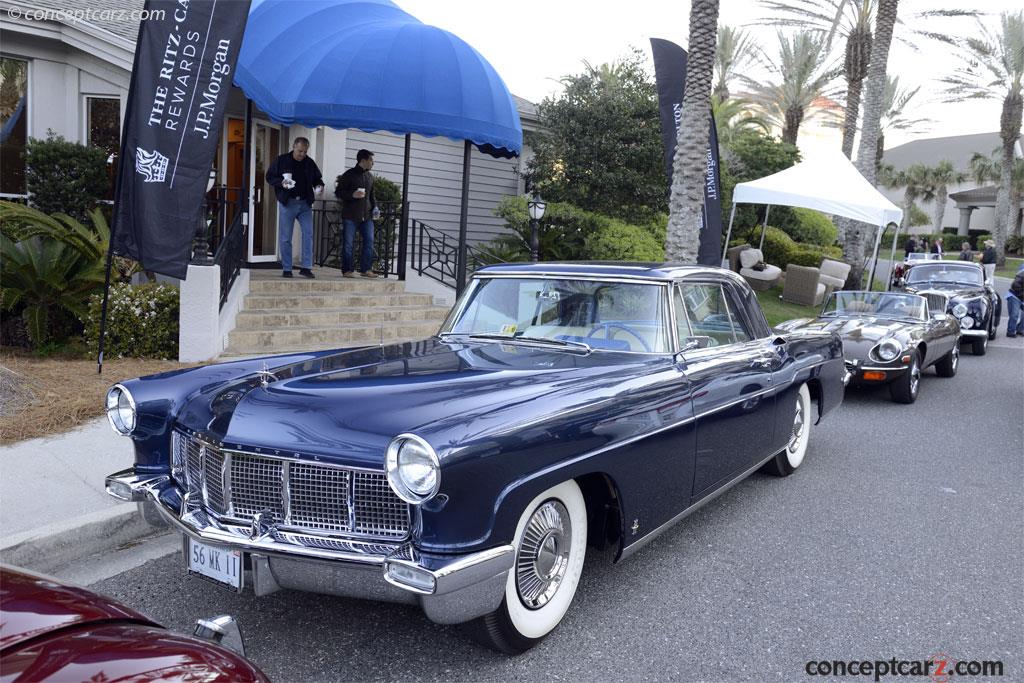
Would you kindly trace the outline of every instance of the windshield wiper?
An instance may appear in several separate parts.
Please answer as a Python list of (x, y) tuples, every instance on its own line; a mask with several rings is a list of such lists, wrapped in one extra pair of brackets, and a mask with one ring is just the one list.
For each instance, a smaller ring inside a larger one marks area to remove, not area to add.
[(579, 341), (556, 339), (540, 337), (517, 336), (489, 333), (468, 334), (462, 333), (454, 336), (467, 336), (471, 339), (491, 340), (505, 342), (521, 342), (545, 344), (563, 347), (568, 347), (579, 348), (590, 352), (593, 348), (588, 344)]

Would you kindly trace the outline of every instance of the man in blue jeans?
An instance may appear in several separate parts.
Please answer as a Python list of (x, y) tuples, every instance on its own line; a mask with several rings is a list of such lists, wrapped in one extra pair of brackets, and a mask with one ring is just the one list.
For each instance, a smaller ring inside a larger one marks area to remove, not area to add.
[(311, 270), (313, 255), (313, 228), (311, 208), (314, 199), (323, 192), (322, 174), (314, 160), (308, 156), (309, 140), (298, 136), (294, 141), (292, 151), (276, 158), (266, 172), (266, 181), (275, 188), (279, 212), (279, 250), (284, 278), (292, 278), (292, 237), (294, 222), (298, 219), (301, 234), (302, 266), (299, 274), (310, 279), (315, 277)]
[(1007, 294), (1008, 314), (1008, 320), (1006, 334), (1007, 337), (1015, 337), (1019, 335), (1024, 336), (1024, 263), (1019, 268), (1011, 285)]
[(377, 274), (372, 271), (374, 252), (374, 220), (379, 214), (373, 191), (373, 176), (370, 172), (373, 166), (373, 153), (362, 148), (357, 154), (357, 164), (343, 173), (337, 180), (335, 193), (337, 198), (342, 204), (343, 233), (342, 270), (343, 277), (351, 278), (355, 277), (353, 262), (353, 247), (355, 232), (359, 231), (362, 242), (359, 271), (364, 278), (378, 278)]

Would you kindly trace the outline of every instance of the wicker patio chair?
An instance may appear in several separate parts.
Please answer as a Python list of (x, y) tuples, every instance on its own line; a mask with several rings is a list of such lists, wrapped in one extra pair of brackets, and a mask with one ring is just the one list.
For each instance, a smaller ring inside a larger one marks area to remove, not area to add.
[(807, 306), (816, 306), (822, 303), (826, 294), (826, 285), (820, 282), (820, 268), (801, 266), (790, 264), (786, 267), (785, 282), (782, 296), (785, 301)]

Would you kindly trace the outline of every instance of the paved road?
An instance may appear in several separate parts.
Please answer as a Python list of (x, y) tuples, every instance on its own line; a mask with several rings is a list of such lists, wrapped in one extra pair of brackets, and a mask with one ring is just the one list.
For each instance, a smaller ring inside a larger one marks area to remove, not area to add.
[(842, 408), (812, 432), (808, 458), (796, 475), (781, 481), (758, 473), (621, 565), (608, 565), (606, 557), (590, 554), (577, 598), (564, 622), (542, 646), (518, 658), (507, 658), (473, 646), (456, 628), (433, 626), (416, 609), (284, 591), (262, 599), (229, 593), (183, 573), (176, 553), (94, 585), (176, 629), (186, 630), (196, 616), (230, 611), (242, 620), (253, 660), (276, 681), (351, 680), (648, 680), (765, 681), (805, 679), (804, 664), (811, 659), (922, 659), (941, 652), (958, 659), (1003, 659), (1006, 681), (1024, 678), (1024, 342), (999, 337), (985, 357), (964, 356), (958, 376), (947, 380), (928, 372), (914, 406), (891, 404), (886, 390), (851, 390)]

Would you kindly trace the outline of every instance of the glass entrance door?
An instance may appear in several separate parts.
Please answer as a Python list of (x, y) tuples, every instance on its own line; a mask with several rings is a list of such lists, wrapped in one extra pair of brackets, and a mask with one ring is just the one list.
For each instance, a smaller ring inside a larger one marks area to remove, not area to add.
[(278, 260), (278, 210), (274, 188), (265, 181), (266, 169), (280, 153), (280, 131), (277, 126), (268, 122), (254, 121), (252, 174), (249, 179), (252, 189), (250, 215), (253, 220), (249, 233), (248, 260), (252, 262), (272, 262)]

